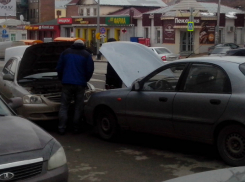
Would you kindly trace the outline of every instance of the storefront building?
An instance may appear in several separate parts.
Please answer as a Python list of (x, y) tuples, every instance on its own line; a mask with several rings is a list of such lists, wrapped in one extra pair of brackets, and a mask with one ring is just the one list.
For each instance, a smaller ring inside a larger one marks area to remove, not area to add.
[(24, 26), (23, 24), (27, 25), (30, 23), (28, 22), (23, 22), (19, 20), (13, 19), (0, 19), (0, 42), (7, 41), (16, 41), (24, 39), (28, 38), (27, 37), (27, 31), (22, 27)]
[[(179, 3), (174, 5), (149, 12), (142, 15), (142, 24), (138, 19), (138, 25), (136, 33), (136, 36), (142, 36), (151, 40), (151, 46), (155, 46), (168, 47), (172, 51), (183, 55), (205, 53), (210, 46), (214, 45), (215, 41), (219, 43), (235, 43), (243, 46), (245, 33), (244, 22), (244, 13), (243, 11), (227, 7), (221, 5), (220, 12), (220, 18), (219, 31), (215, 31), (217, 24), (217, 12), (218, 4), (212, 3), (201, 3), (194, 0), (183, 0)], [(193, 22), (194, 31), (188, 31), (188, 22)], [(216, 32), (220, 34), (216, 37)]]
[(28, 39), (36, 40), (40, 40), (45, 41), (45, 38), (51, 38), (53, 40), (58, 37), (60, 37), (60, 27), (57, 21), (57, 19), (53, 20), (50, 21), (46, 22), (45, 22), (38, 24), (25, 26), (26, 31), (27, 29), (28, 35)]
[(131, 36), (132, 38), (135, 34), (135, 26), (136, 21), (135, 20), (134, 22), (132, 17), (128, 15), (122, 15), (124, 16), (119, 15), (115, 16), (111, 15), (106, 15), (108, 16), (100, 16), (100, 35), (97, 34), (97, 17), (91, 17), (81, 18), (81, 16), (76, 16), (71, 19), (72, 23), (70, 23), (67, 19), (66, 23), (62, 22), (60, 22), (61, 30), (61, 36), (64, 37), (71, 37), (84, 38), (86, 41), (86, 45), (89, 47), (95, 48), (96, 47), (96, 43), (98, 39), (98, 35), (100, 37), (99, 39), (100, 43), (108, 42), (107, 41), (108, 38), (114, 38), (119, 41), (129, 41)]

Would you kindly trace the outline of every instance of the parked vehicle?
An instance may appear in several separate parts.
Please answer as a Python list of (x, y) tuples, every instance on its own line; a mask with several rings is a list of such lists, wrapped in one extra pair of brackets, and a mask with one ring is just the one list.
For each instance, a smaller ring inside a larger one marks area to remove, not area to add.
[(245, 56), (245, 48), (241, 48), (239, 49), (235, 49), (229, 50), (227, 51), (225, 56)]
[[(20, 115), (31, 120), (49, 120), (58, 119), (58, 113), (60, 105), (61, 99), (61, 94), (62, 86), (61, 82), (58, 78), (57, 73), (55, 69), (60, 55), (66, 48), (70, 47), (73, 42), (51, 42), (49, 43), (37, 44), (29, 46), (23, 47), (22, 46), (9, 49), (7, 55), (13, 54), (11, 55), (4, 66), (0, 75), (0, 93), (6, 101), (13, 97), (19, 97), (23, 98), (24, 103), (22, 107), (18, 108), (16, 112)], [(88, 83), (87, 89), (85, 93), (85, 102), (90, 95), (95, 89), (92, 84)], [(23, 52), (23, 55), (19, 55)], [(15, 54), (19, 52), (18, 55)], [(19, 48), (21, 51), (18, 51)]]
[(214, 170), (198, 173), (185, 176), (172, 179), (163, 182), (166, 182), (207, 182), (244, 182), (245, 172), (245, 168), (244, 166), (242, 167), (235, 167), (222, 169)]
[(10, 47), (22, 45), (24, 45), (26, 44), (22, 41), (6, 41), (4, 42), (0, 42), (0, 59), (3, 59), (5, 56), (5, 50)]
[(216, 46), (217, 47), (226, 47), (227, 46), (231, 48), (232, 49), (236, 49), (240, 47), (239, 45), (232, 43), (226, 43), (222, 44), (215, 44), (215, 45), (208, 48), (208, 54), (210, 55)]
[(181, 58), (180, 55), (172, 53), (170, 50), (165, 47), (149, 47), (152, 51), (156, 53), (161, 59), (163, 61), (173, 61), (177, 60)]
[(209, 56), (224, 56), (225, 55), (227, 51), (231, 50), (231, 48), (227, 46), (228, 47), (215, 47), (215, 48)]
[[(8, 106), (4, 100), (0, 97), (0, 158), (0, 181), (23, 181), (27, 182), (40, 181), (53, 181), (62, 182), (68, 181), (68, 169), (67, 165), (66, 156), (63, 148), (59, 142), (39, 127), (27, 120), (23, 118), (17, 116), (13, 110)], [(14, 98), (11, 103), (12, 107), (18, 107), (22, 101), (22, 98)]]
[(245, 96), (245, 59), (238, 57), (201, 57), (186, 59), (164, 64), (159, 63), (153, 52), (149, 52), (147, 47), (136, 43), (118, 42), (104, 44), (100, 50), (111, 64), (128, 88), (116, 89), (93, 94), (88, 101), (85, 107), (85, 113), (88, 123), (97, 127), (100, 137), (106, 140), (112, 140), (116, 138), (120, 130), (128, 130), (144, 132), (191, 140), (213, 144), (217, 146), (220, 155), (224, 161), (230, 165), (235, 166), (245, 165), (245, 114), (244, 110)]

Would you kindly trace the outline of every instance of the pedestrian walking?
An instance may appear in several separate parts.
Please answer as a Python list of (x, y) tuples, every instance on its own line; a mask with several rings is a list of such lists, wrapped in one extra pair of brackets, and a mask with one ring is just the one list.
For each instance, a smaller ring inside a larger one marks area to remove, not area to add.
[[(116, 72), (109, 62), (108, 61), (107, 68), (106, 79), (106, 83), (105, 88), (107, 89), (122, 88), (122, 81), (121, 79)], [(117, 40), (114, 38), (109, 38), (107, 42), (113, 42)]]
[(65, 50), (60, 56), (56, 69), (57, 70), (59, 79), (62, 81), (62, 85), (61, 106), (59, 112), (59, 117), (58, 132), (61, 134), (65, 134), (68, 120), (68, 112), (70, 104), (74, 100), (73, 128), (73, 133), (79, 133), (81, 128), (81, 120), (83, 115), (84, 101), (84, 94), (87, 83), (91, 78), (93, 74), (94, 68), (94, 62), (90, 53), (87, 51), (83, 41), (79, 39), (74, 42), (74, 43), (71, 47)]

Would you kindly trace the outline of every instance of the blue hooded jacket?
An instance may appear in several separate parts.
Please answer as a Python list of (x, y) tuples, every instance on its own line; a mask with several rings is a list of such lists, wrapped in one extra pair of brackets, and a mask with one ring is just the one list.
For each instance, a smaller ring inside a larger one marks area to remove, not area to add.
[(60, 56), (56, 69), (57, 70), (59, 79), (62, 81), (62, 84), (69, 84), (76, 85), (87, 86), (87, 83), (91, 78), (93, 74), (94, 70), (94, 62), (90, 53), (85, 50), (85, 46), (84, 45), (79, 43), (75, 43), (69, 48), (64, 51)]

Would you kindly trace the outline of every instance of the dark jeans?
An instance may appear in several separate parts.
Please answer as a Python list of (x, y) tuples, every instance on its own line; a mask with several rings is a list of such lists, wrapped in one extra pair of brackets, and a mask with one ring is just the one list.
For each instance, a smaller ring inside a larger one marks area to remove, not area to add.
[(68, 115), (69, 107), (72, 101), (74, 100), (74, 111), (73, 118), (73, 129), (80, 129), (83, 112), (84, 106), (84, 98), (85, 86), (73, 85), (63, 85), (61, 99), (61, 106), (59, 112), (59, 127), (58, 125), (59, 130), (65, 130), (68, 120)]

